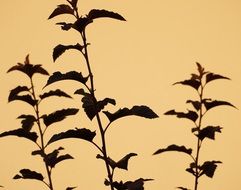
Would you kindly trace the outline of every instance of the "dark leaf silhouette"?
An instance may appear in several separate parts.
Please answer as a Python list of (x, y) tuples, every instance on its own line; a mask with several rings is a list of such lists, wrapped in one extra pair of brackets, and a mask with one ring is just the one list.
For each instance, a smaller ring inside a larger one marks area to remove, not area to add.
[[(113, 168), (112, 169), (118, 168), (126, 170), (128, 170), (128, 163), (130, 158), (134, 156), (138, 156), (137, 155), (136, 153), (130, 153), (128, 154), (120, 160), (117, 162), (116, 162), (110, 158), (108, 158), (109, 165)], [(104, 160), (104, 157), (98, 154), (96, 158), (100, 158), (100, 159)]]
[(56, 166), (55, 165), (62, 161), (69, 159), (73, 159), (73, 157), (72, 156), (68, 154), (62, 155), (59, 156), (59, 150), (62, 150), (62, 148), (58, 148), (60, 149), (55, 149), (55, 150), (44, 157), (44, 160), (47, 164), (49, 166), (52, 168)]
[(177, 187), (177, 189), (186, 190), (190, 190), (190, 189), (183, 187)]
[(97, 113), (98, 113), (109, 103), (113, 105), (117, 104), (116, 103), (115, 100), (110, 98), (106, 98), (103, 100), (96, 102), (96, 101), (91, 94), (87, 94), (87, 92), (84, 97), (82, 99), (83, 105), (81, 106), (85, 109), (84, 110), (91, 121), (94, 117), (95, 117)]
[(41, 173), (35, 172), (36, 171), (32, 171), (28, 169), (24, 169), (20, 170), (20, 173), (21, 175), (18, 174), (13, 177), (13, 179), (34, 179), (38, 180), (43, 181), (44, 178)]
[(188, 110), (188, 111), (187, 113), (181, 112), (176, 112), (175, 110), (171, 110), (163, 114), (168, 115), (174, 115), (178, 117), (179, 118), (185, 118), (193, 121), (194, 122), (197, 120), (198, 116), (198, 114), (196, 112)]
[[(146, 179), (140, 178), (134, 181), (128, 181), (124, 183), (122, 181), (118, 182), (117, 181), (113, 182), (113, 186), (118, 190), (144, 190), (144, 182), (148, 181), (152, 181), (154, 179)], [(106, 185), (110, 185), (110, 184), (107, 180), (105, 183)]]
[(207, 161), (205, 162), (204, 162), (202, 166), (200, 168), (202, 172), (201, 171), (200, 176), (204, 174), (209, 177), (212, 178), (214, 174), (217, 167), (217, 164), (222, 163), (221, 161)]
[(186, 171), (190, 173), (195, 176), (196, 176), (196, 164), (193, 162), (192, 162), (189, 167), (189, 168), (186, 169)]
[(43, 115), (42, 117), (45, 125), (48, 126), (56, 122), (58, 122), (64, 120), (67, 116), (74, 115), (77, 113), (78, 113), (79, 109), (73, 108), (67, 108), (69, 109), (65, 109), (59, 110), (48, 115)]
[(87, 25), (93, 22), (93, 20), (92, 20), (87, 17), (81, 17), (71, 26), (79, 32), (82, 33), (85, 29)]
[(88, 18), (92, 20), (98, 18), (102, 18), (106, 17), (119, 20), (124, 21), (126, 21), (120, 14), (105, 10), (92, 9), (89, 13), (88, 16)]
[(190, 80), (186, 80), (174, 83), (174, 86), (176, 84), (180, 84), (190, 86), (195, 89), (198, 90), (201, 84), (202, 83), (198, 80), (194, 79), (188, 79)]
[(73, 23), (59, 22), (60, 23), (56, 23), (56, 25), (60, 25), (62, 30), (63, 30), (67, 31), (71, 29), (73, 25)]
[(30, 131), (32, 128), (34, 124), (34, 123), (36, 120), (35, 116), (31, 115), (23, 115), (25, 114), (21, 115), (17, 118), (20, 119), (22, 119), (21, 124), (22, 122), (22, 127), (25, 131), (30, 132)]
[(72, 190), (78, 187), (67, 187), (66, 190)]
[(9, 94), (8, 100), (9, 102), (14, 100), (17, 95), (18, 97), (19, 93), (23, 92), (27, 92), (25, 91), (29, 92), (29, 88), (26, 86), (17, 86), (17, 87), (11, 90)]
[(64, 80), (72, 80), (77, 81), (83, 84), (87, 83), (88, 77), (83, 77), (81, 72), (79, 73), (75, 71), (69, 71), (71, 72), (66, 72), (68, 73), (63, 74), (60, 72), (54, 72), (49, 78), (46, 85), (45, 86), (45, 87), (53, 83)]
[(34, 152), (33, 150), (31, 154), (34, 155), (39, 155), (44, 158), (46, 155), (43, 151), (44, 150), (35, 150)]
[(53, 135), (50, 140), (49, 140), (47, 144), (50, 144), (59, 140), (70, 138), (75, 138), (85, 140), (91, 142), (92, 142), (93, 138), (95, 137), (96, 133), (91, 131), (88, 129), (83, 128), (79, 129), (77, 128), (74, 130), (68, 130), (68, 131)]
[(74, 11), (69, 5), (63, 4), (59, 5), (58, 5), (56, 9), (52, 12), (48, 19), (50, 19), (56, 16), (64, 14), (69, 14), (73, 15), (74, 13)]
[(202, 139), (207, 138), (214, 140), (215, 140), (215, 133), (217, 132), (221, 133), (221, 129), (223, 129), (219, 126), (208, 126), (200, 130), (199, 134), (197, 135), (200, 140), (204, 140)]
[(225, 106), (230, 106), (236, 108), (235, 106), (230, 103), (225, 101), (215, 100), (208, 99), (204, 99), (204, 100), (203, 102), (206, 109), (207, 110), (209, 110), (215, 107), (220, 106), (227, 105)]
[(191, 103), (196, 110), (199, 111), (201, 107), (201, 103), (199, 101), (187, 100), (186, 103)]
[(128, 116), (137, 116), (146, 118), (150, 119), (157, 118), (158, 116), (157, 114), (152, 111), (149, 107), (142, 105), (140, 106), (134, 106), (130, 109), (128, 108), (124, 108), (120, 109), (114, 113), (111, 113), (107, 111), (102, 112), (106, 115), (110, 122), (112, 122), (120, 118)]
[(82, 51), (83, 47), (84, 46), (82, 46), (78, 43), (75, 45), (62, 45), (60, 44), (55, 47), (53, 51), (53, 60), (56, 61), (56, 59), (60, 56), (67, 50), (74, 49), (80, 51)]
[(31, 105), (31, 106), (35, 106), (36, 105), (38, 101), (33, 99), (31, 95), (14, 95), (16, 96), (12, 96), (10, 100), (9, 98), (9, 102), (18, 100), (21, 101), (25, 102)]
[(32, 78), (32, 76), (36, 73), (38, 73), (44, 75), (49, 75), (47, 71), (41, 67), (43, 66), (39, 64), (34, 65), (30, 64), (29, 57), (29, 55), (27, 55), (25, 60), (24, 64), (20, 63), (16, 63), (18, 64), (10, 68), (7, 72), (15, 71), (19, 71), (22, 72), (27, 75), (31, 78)]
[(153, 155), (155, 155), (160, 154), (164, 152), (175, 151), (186, 153), (186, 154), (191, 155), (192, 153), (192, 149), (190, 148), (188, 149), (184, 146), (180, 146), (173, 144), (174, 145), (170, 145), (166, 148), (160, 149), (156, 151)]
[(56, 90), (52, 91), (52, 90), (41, 95), (40, 96), (41, 100), (42, 100), (49, 97), (53, 96), (57, 96), (70, 98), (72, 97), (63, 91), (59, 89)]
[(225, 79), (230, 80), (230, 78), (217, 74), (216, 74), (209, 72), (206, 76), (206, 83), (207, 83), (214, 80), (221, 79)]
[(74, 9), (77, 5), (78, 1), (79, 0), (67, 0), (71, 5)]
[(36, 141), (38, 137), (38, 135), (34, 132), (29, 132), (22, 128), (14, 130), (13, 130), (1, 133), (0, 136), (1, 137), (12, 136), (16, 136), (25, 138), (30, 140), (34, 142), (36, 142)]

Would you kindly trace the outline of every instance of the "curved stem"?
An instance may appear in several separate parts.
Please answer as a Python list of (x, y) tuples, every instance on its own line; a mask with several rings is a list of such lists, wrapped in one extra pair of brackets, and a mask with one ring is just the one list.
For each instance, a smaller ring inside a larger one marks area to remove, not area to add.
[[(37, 124), (39, 131), (41, 144), (40, 148), (42, 151), (45, 156), (45, 150), (44, 139), (44, 135), (43, 131), (41, 127), (39, 112), (39, 103), (36, 97), (34, 86), (32, 78), (30, 78), (31, 84), (32, 94), (35, 101), (37, 102), (34, 108), (36, 114)], [(53, 190), (53, 186), (51, 176), (51, 172), (49, 167), (45, 161), (44, 161), (47, 174), (49, 182), (49, 184), (47, 184), (50, 190)], [(47, 183), (45, 182), (44, 182), (45, 184)]]
[[(96, 114), (97, 121), (101, 136), (102, 146), (102, 151), (105, 163), (108, 176), (108, 177), (110, 184), (111, 190), (114, 190), (113, 183), (113, 176), (108, 162), (108, 158), (106, 144), (105, 136), (105, 132), (102, 125), (101, 119), (99, 113)], [(95, 95), (94, 82), (90, 64), (89, 59), (87, 45), (88, 45), (87, 42), (85, 30), (81, 33), (81, 35), (83, 40), (84, 46), (84, 52), (83, 54), (86, 61), (87, 66), (90, 79), (90, 84), (91, 88), (89, 88), (89, 90), (94, 101), (94, 104), (97, 105), (97, 101)]]

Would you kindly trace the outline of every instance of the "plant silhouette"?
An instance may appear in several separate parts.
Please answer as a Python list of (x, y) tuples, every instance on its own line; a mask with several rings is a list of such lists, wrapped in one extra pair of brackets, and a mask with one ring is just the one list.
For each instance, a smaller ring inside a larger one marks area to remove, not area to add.
[(36, 74), (49, 75), (47, 71), (39, 64), (35, 65), (31, 64), (29, 59), (29, 55), (27, 55), (24, 63), (19, 63), (8, 70), (8, 72), (17, 71), (21, 72), (27, 76), (29, 80), (29, 84), (22, 86), (18, 86), (10, 91), (8, 99), (9, 102), (16, 101), (21, 101), (29, 105), (33, 108), (34, 114), (31, 113), (19, 115), (17, 119), (20, 119), (22, 124), (20, 128), (13, 130), (4, 132), (0, 134), (0, 137), (13, 136), (24, 138), (30, 141), (37, 146), (37, 150), (32, 151), (32, 156), (41, 156), (46, 170), (48, 180), (45, 180), (43, 174), (26, 168), (20, 170), (19, 173), (14, 176), (13, 179), (31, 179), (40, 181), (46, 185), (50, 190), (54, 189), (52, 178), (52, 171), (56, 166), (56, 165), (65, 160), (72, 159), (74, 158), (68, 154), (61, 154), (59, 153), (65, 149), (63, 147), (59, 147), (51, 151), (46, 150), (49, 144), (45, 143), (46, 141), (45, 135), (50, 126), (51, 125), (63, 120), (68, 116), (76, 114), (79, 110), (76, 108), (70, 108), (59, 110), (49, 114), (45, 114), (41, 115), (40, 108), (41, 102), (54, 96), (64, 97), (71, 98), (71, 97), (60, 89), (54, 90), (37, 95), (36, 90), (35, 84), (33, 79)]
[[(142, 105), (136, 105), (131, 108), (122, 108), (113, 113), (106, 110), (106, 105), (116, 105), (115, 99), (106, 97), (100, 100), (97, 99), (94, 78), (88, 52), (88, 47), (90, 44), (87, 39), (87, 35), (86, 31), (89, 25), (99, 18), (108, 18), (121, 21), (125, 21), (124, 17), (117, 13), (111, 11), (95, 9), (90, 10), (88, 14), (84, 15), (80, 15), (78, 8), (78, 0), (67, 0), (66, 4), (59, 4), (49, 17), (49, 19), (55, 18), (57, 16), (65, 14), (69, 15), (76, 20), (72, 23), (62, 22), (58, 22), (57, 25), (60, 25), (63, 31), (75, 30), (80, 35), (80, 42), (73, 45), (64, 45), (60, 44), (55, 47), (53, 51), (53, 58), (54, 62), (65, 52), (68, 50), (77, 50), (84, 58), (86, 68), (89, 73), (85, 76), (82, 72), (72, 71), (66, 73), (56, 72), (51, 75), (48, 80), (46, 86), (52, 85), (54, 83), (67, 80), (71, 80), (79, 82), (81, 88), (76, 90), (74, 93), (81, 96), (82, 107), (90, 121), (96, 119), (101, 142), (101, 144), (94, 143), (96, 132), (85, 128), (77, 129), (72, 129), (55, 135), (49, 140), (48, 145), (62, 139), (73, 138), (81, 139), (87, 141), (96, 147), (99, 151), (99, 154), (95, 157), (98, 159), (103, 160), (106, 168), (107, 177), (104, 183), (107, 186), (112, 190), (116, 189), (121, 190), (127, 189), (132, 190), (143, 189), (144, 181), (149, 181), (152, 179), (146, 179), (140, 178), (136, 180), (124, 182), (120, 181), (119, 182), (114, 180), (114, 171), (117, 169), (121, 169), (128, 170), (128, 163), (129, 159), (138, 155), (135, 153), (130, 153), (122, 157), (119, 161), (115, 161), (109, 156), (106, 141), (106, 134), (112, 123), (119, 119), (129, 116), (137, 116), (150, 119), (156, 118), (159, 116), (151, 110), (148, 106)], [(103, 117), (108, 120), (106, 124), (103, 121)]]
[[(174, 110), (167, 111), (164, 115), (173, 115), (179, 118), (187, 119), (191, 121), (194, 125), (191, 131), (197, 139), (195, 154), (191, 148), (186, 148), (185, 146), (181, 146), (173, 144), (166, 148), (162, 148), (156, 151), (154, 155), (160, 154), (166, 152), (176, 151), (187, 154), (191, 159), (192, 161), (186, 171), (190, 173), (194, 176), (194, 190), (198, 190), (199, 179), (204, 175), (210, 178), (212, 178), (219, 163), (223, 162), (214, 160), (210, 161), (206, 161), (201, 164), (199, 160), (200, 160), (200, 156), (202, 144), (204, 140), (208, 139), (215, 140), (216, 133), (221, 133), (222, 127), (213, 125), (203, 126), (203, 121), (204, 117), (208, 111), (219, 106), (230, 106), (236, 108), (232, 104), (226, 101), (218, 100), (214, 100), (210, 98), (205, 98), (204, 93), (206, 85), (210, 83), (219, 79), (223, 79), (230, 80), (230, 79), (224, 76), (207, 71), (198, 63), (196, 63), (198, 72), (195, 74), (191, 74), (191, 78), (186, 80), (174, 83), (174, 85), (179, 84), (190, 87), (196, 91), (198, 95), (198, 100), (187, 100), (186, 103), (192, 105), (193, 109), (186, 112), (178, 112)], [(189, 190), (189, 188), (183, 187), (176, 187), (179, 189), (185, 190)]]

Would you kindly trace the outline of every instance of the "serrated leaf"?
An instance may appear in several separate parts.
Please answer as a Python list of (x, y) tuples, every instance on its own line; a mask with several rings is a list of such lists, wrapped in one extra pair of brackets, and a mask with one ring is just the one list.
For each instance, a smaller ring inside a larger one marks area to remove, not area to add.
[(40, 173), (33, 171), (32, 171), (28, 169), (21, 169), (20, 171), (21, 175), (18, 174), (13, 177), (13, 179), (22, 179), (20, 178), (25, 179), (33, 179), (43, 181), (44, 178), (41, 173)]
[(38, 101), (33, 99), (31, 95), (16, 95), (10, 98), (12, 99), (9, 99), (9, 102), (18, 100), (21, 101), (25, 102), (31, 105), (31, 106), (35, 106), (36, 105)]
[(214, 80), (221, 79), (225, 79), (230, 80), (230, 78), (217, 74), (216, 74), (209, 72), (206, 76), (206, 83), (210, 82)]
[(59, 81), (68, 80), (73, 80), (81, 83), (84, 84), (87, 82), (88, 78), (89, 77), (83, 77), (81, 72), (79, 73), (75, 71), (71, 71), (69, 72), (68, 72), (64, 74), (63, 74), (60, 72), (54, 72), (49, 78), (46, 85), (45, 86), (45, 87), (51, 84)]
[(202, 83), (198, 80), (194, 79), (188, 79), (190, 80), (186, 80), (174, 83), (174, 85), (179, 84), (186, 85), (191, 87), (197, 90), (198, 90), (201, 84)]
[(16, 136), (25, 138), (30, 140), (34, 142), (36, 142), (36, 141), (38, 137), (37, 133), (33, 132), (29, 132), (25, 130), (22, 128), (14, 130), (13, 130), (1, 133), (0, 136), (1, 137), (12, 136)]
[(69, 5), (63, 4), (59, 4), (61, 5), (58, 5), (56, 9), (52, 12), (48, 19), (50, 19), (59, 15), (65, 14), (69, 14), (74, 15), (74, 11)]
[(10, 68), (7, 72), (18, 71), (22, 72), (27, 75), (28, 75), (31, 79), (33, 75), (37, 73), (44, 75), (49, 75), (47, 71), (43, 68), (42, 69), (42, 65), (38, 64), (35, 65), (31, 64), (30, 65), (29, 56), (28, 54), (25, 59), (25, 60), (24, 64), (20, 63), (16, 63), (18, 64)]
[(215, 107), (220, 106), (230, 106), (236, 108), (235, 106), (230, 103), (225, 101), (215, 100), (208, 99), (204, 99), (203, 102), (206, 109), (207, 110), (209, 110)]
[(36, 120), (35, 116), (31, 115), (23, 115), (25, 114), (21, 115), (16, 119), (22, 119), (21, 124), (22, 122), (22, 128), (26, 131), (30, 132), (34, 124), (34, 123)]
[(192, 149), (190, 148), (187, 149), (185, 146), (181, 146), (173, 144), (171, 145), (170, 145), (166, 148), (160, 149), (156, 151), (153, 155), (155, 155), (160, 154), (164, 152), (175, 151), (186, 153), (186, 154), (191, 155), (192, 153)]
[(73, 108), (67, 108), (69, 109), (64, 109), (56, 111), (48, 115), (44, 115), (42, 116), (44, 123), (47, 127), (52, 124), (56, 122), (58, 122), (64, 120), (67, 116), (74, 115), (77, 113), (78, 113), (79, 109)]
[(200, 168), (202, 172), (201, 171), (200, 176), (202, 176), (204, 174), (209, 177), (212, 178), (214, 174), (217, 167), (217, 164), (222, 163), (221, 161), (208, 161), (204, 162), (202, 166)]
[(179, 118), (185, 118), (190, 120), (194, 122), (197, 120), (198, 116), (198, 114), (196, 112), (188, 110), (188, 111), (187, 113), (181, 112), (177, 112), (174, 110), (169, 110), (171, 111), (167, 111), (167, 112), (163, 114), (168, 115), (174, 115)]
[(187, 100), (186, 103), (191, 103), (196, 110), (199, 111), (201, 107), (201, 103), (199, 101)]
[(88, 129), (83, 128), (79, 129), (77, 128), (74, 130), (68, 130), (68, 131), (53, 135), (50, 140), (49, 140), (47, 144), (49, 145), (50, 144), (59, 140), (70, 138), (75, 138), (85, 140), (91, 142), (92, 142), (93, 138), (95, 137), (96, 133), (91, 131)]
[(73, 49), (77, 50), (81, 52), (83, 48), (83, 46), (82, 46), (78, 43), (75, 45), (62, 45), (60, 44), (55, 47), (53, 51), (53, 60), (56, 61), (56, 59), (60, 56), (67, 50)]
[(111, 113), (107, 111), (102, 112), (106, 115), (110, 122), (112, 122), (120, 118), (128, 116), (137, 116), (146, 118), (151, 119), (157, 118), (159, 116), (148, 107), (143, 105), (139, 106), (134, 106), (130, 109), (128, 108), (124, 108), (120, 109), (114, 113)]
[(62, 161), (69, 159), (73, 159), (73, 157), (71, 155), (67, 154), (58, 156), (59, 152), (59, 150), (62, 150), (60, 149), (55, 149), (55, 150), (45, 156), (44, 159), (45, 163), (52, 168), (54, 168), (56, 164), (60, 163)]
[(216, 127), (212, 126), (208, 126), (200, 130), (199, 134), (197, 135), (200, 140), (204, 140), (202, 139), (207, 138), (214, 140), (215, 140), (215, 133), (217, 132), (221, 133), (221, 129), (223, 129), (219, 126), (214, 126)]
[(106, 98), (103, 100), (96, 102), (96, 101), (91, 94), (87, 94), (87, 92), (82, 99), (83, 104), (82, 107), (83, 107), (85, 112), (91, 121), (96, 115), (96, 114), (100, 112), (107, 104), (111, 104), (114, 105), (116, 104), (115, 100), (110, 98)]
[(106, 17), (119, 20), (124, 21), (126, 21), (120, 14), (113, 12), (105, 10), (92, 9), (89, 13), (88, 16), (88, 18), (92, 20), (98, 18), (102, 18)]
[(29, 88), (26, 86), (17, 86), (17, 87), (11, 90), (9, 94), (8, 100), (9, 102), (14, 100), (15, 97), (19, 95), (18, 94), (22, 92), (27, 92), (25, 91), (29, 92)]
[(49, 97), (53, 96), (57, 96), (62, 97), (72, 98), (72, 97), (63, 91), (59, 89), (53, 91), (52, 90), (41, 95), (40, 96), (41, 101), (42, 100)]

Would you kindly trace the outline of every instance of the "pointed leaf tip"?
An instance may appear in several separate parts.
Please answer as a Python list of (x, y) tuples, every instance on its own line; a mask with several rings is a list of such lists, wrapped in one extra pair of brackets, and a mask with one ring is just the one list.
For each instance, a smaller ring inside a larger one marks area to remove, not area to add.
[(88, 17), (88, 18), (92, 20), (98, 18), (102, 18), (106, 17), (119, 20), (124, 21), (126, 21), (124, 17), (117, 13), (111, 11), (103, 10), (93, 9), (89, 12)]
[(74, 15), (74, 11), (69, 5), (63, 4), (58, 5), (57, 7), (51, 14), (48, 18), (49, 19), (51, 19), (59, 15), (65, 14), (69, 14)]
[(187, 154), (190, 155), (192, 154), (192, 150), (191, 148), (187, 149), (185, 146), (181, 146), (173, 144), (174, 145), (170, 145), (166, 148), (160, 149), (153, 153), (153, 155), (155, 155), (160, 154), (164, 152), (175, 151), (182, 152)]

